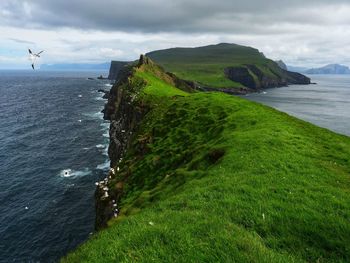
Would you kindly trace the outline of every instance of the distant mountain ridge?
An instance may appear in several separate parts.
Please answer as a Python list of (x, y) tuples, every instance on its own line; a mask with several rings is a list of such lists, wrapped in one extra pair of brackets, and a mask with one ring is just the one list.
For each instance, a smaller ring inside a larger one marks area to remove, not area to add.
[(320, 68), (313, 68), (305, 71), (306, 74), (350, 74), (350, 70), (348, 66), (337, 64), (330, 64)]
[(298, 67), (287, 65), (288, 70), (304, 74), (311, 74), (309, 75), (316, 74), (341, 74), (339, 75), (346, 74), (350, 74), (350, 70), (348, 66), (337, 64), (329, 64), (323, 67), (315, 68)]
[(73, 71), (86, 70), (103, 70), (108, 71), (110, 67), (110, 63), (109, 62), (105, 62), (105, 63), (94, 64), (90, 63), (71, 63), (51, 64), (42, 64), (40, 67), (41, 70), (69, 70)]

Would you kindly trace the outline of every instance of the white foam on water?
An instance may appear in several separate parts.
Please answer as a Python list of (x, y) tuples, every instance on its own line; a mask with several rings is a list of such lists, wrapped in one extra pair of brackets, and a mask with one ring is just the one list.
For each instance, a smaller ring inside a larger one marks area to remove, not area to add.
[(97, 165), (96, 169), (103, 170), (109, 170), (110, 166), (110, 161), (108, 160), (106, 160), (106, 162), (102, 164)]
[(107, 132), (103, 133), (103, 137), (109, 138), (109, 131), (105, 131)]
[(84, 113), (83, 115), (90, 118), (97, 118), (103, 120), (103, 113), (101, 112), (98, 112), (94, 113)]
[(108, 156), (109, 156), (108, 153), (108, 143), (105, 147), (105, 149), (103, 151), (103, 155)]
[(104, 122), (99, 125), (102, 127), (102, 128), (107, 130), (108, 128), (109, 130), (110, 124), (109, 122)]
[(92, 173), (90, 169), (88, 168), (84, 168), (84, 169), (79, 171), (75, 171), (71, 169), (63, 169), (59, 174), (60, 176), (65, 178), (76, 177), (84, 176), (88, 175)]
[(96, 145), (96, 147), (97, 148), (102, 150), (102, 154), (106, 156), (108, 156), (108, 148), (109, 144), (100, 144)]
[(112, 87), (113, 85), (114, 84), (107, 83), (103, 85), (107, 87)]
[(103, 96), (101, 96), (95, 97), (95, 100), (100, 101), (104, 101), (108, 100), (102, 97)]
[(80, 94), (77, 96), (80, 98), (83, 96)]

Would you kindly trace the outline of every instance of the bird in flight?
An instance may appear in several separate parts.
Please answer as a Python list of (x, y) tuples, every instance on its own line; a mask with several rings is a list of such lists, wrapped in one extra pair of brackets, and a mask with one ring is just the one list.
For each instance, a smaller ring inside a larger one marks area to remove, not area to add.
[(34, 67), (36, 59), (39, 58), (41, 53), (44, 52), (43, 50), (37, 53), (33, 53), (30, 48), (29, 50), (28, 48), (29, 56), (30, 56), (29, 59), (30, 59), (32, 63), (31, 65), (34, 71), (35, 67), (35, 65)]

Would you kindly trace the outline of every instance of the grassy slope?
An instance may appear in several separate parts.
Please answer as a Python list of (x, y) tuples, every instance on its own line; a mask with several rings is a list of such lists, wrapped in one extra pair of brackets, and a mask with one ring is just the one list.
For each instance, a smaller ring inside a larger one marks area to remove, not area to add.
[(257, 49), (233, 44), (218, 44), (220, 45), (215, 45), (196, 48), (176, 48), (151, 52), (147, 54), (154, 61), (163, 66), (166, 70), (175, 74), (180, 78), (197, 82), (210, 87), (228, 87), (237, 88), (244, 87), (239, 83), (234, 82), (224, 77), (224, 68), (232, 66), (240, 66), (246, 64), (254, 64), (264, 72), (268, 76), (273, 78), (275, 77), (271, 70), (282, 75), (283, 73), (276, 63), (264, 57)]
[(185, 94), (158, 78), (150, 71), (142, 67), (133, 77), (146, 79), (148, 83), (140, 99), (152, 104), (153, 108), (144, 121), (140, 132), (135, 137), (134, 145), (120, 165), (121, 171), (111, 187), (123, 184), (124, 196), (120, 203), (122, 211), (118, 218), (111, 220), (109, 228), (94, 235), (91, 239), (65, 258), (63, 262), (257, 262), (303, 262), (307, 261), (332, 262), (350, 262), (350, 160), (350, 139), (304, 122), (272, 109), (249, 101), (219, 93), (203, 93)]

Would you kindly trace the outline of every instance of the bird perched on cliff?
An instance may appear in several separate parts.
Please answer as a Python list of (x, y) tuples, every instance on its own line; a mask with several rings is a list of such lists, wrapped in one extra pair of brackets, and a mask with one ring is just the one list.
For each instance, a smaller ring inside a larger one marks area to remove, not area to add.
[(44, 52), (43, 50), (37, 53), (33, 53), (30, 48), (29, 50), (28, 48), (29, 55), (29, 59), (30, 59), (32, 63), (31, 65), (34, 71), (35, 67), (35, 65), (34, 67), (36, 59), (39, 58), (41, 53)]

